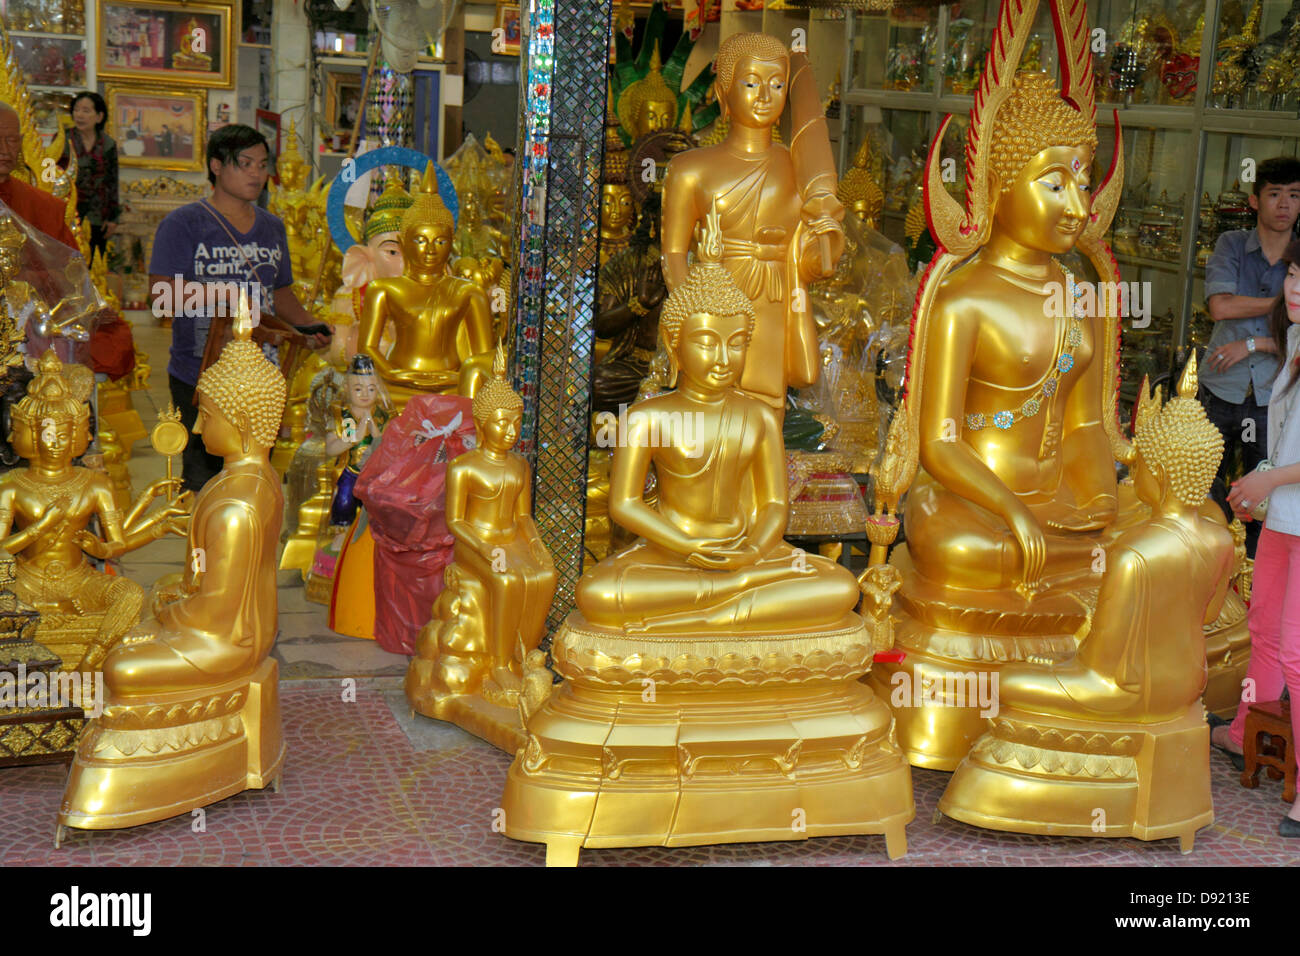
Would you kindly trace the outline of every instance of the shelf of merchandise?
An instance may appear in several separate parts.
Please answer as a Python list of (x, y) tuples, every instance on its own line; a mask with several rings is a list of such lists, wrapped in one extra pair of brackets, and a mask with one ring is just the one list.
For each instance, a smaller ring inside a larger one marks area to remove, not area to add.
[[(30, 92), (39, 93), (64, 94), (70, 98), (71, 92), (82, 89), (96, 90), (96, 45), (86, 39), (96, 36), (96, 3), (92, 0), (85, 0), (83, 17), (84, 33), (54, 32), (10, 29), (6, 26), (6, 33), (10, 38), (23, 37), (42, 39), (70, 39), (80, 41), (85, 58), (85, 79), (84, 86), (78, 85), (74, 88), (66, 85), (39, 84), (29, 83), (28, 88)], [(39, 129), (47, 144), (53, 137), (56, 130), (52, 127)]]
[[(1193, 308), (1204, 309), (1204, 267), (1196, 262), (1201, 194), (1208, 192), (1213, 200), (1237, 178), (1231, 174), (1247, 156), (1258, 161), (1278, 154), (1300, 155), (1300, 125), (1296, 108), (1267, 110), (1224, 107), (1210, 91), (1216, 56), (1200, 55), (1195, 93), (1186, 103), (1098, 102), (1099, 175), (1103, 174), (1110, 155), (1116, 113), (1125, 137), (1126, 153), (1141, 136), (1188, 136), (1187, 152), (1177, 151), (1176, 170), (1166, 184), (1156, 183), (1155, 168), (1150, 169), (1152, 202), (1161, 184), (1182, 193), (1181, 235), (1178, 258), (1173, 261), (1143, 255), (1117, 255), (1124, 280), (1146, 279), (1156, 272), (1161, 282), (1172, 282), (1179, 298), (1172, 306), (1175, 322), (1168, 344), (1169, 365), (1187, 343)], [(866, 62), (868, 31), (877, 31), (889, 24), (890, 13), (850, 13), (841, 52), (844, 79), (840, 160), (842, 168), (849, 164), (868, 126), (891, 127), (895, 114), (906, 113), (925, 136), (921, 154), (946, 114), (955, 115), (944, 142), (963, 166), (956, 120), (964, 120), (972, 106), (972, 96), (945, 90), (951, 7), (943, 6), (930, 15), (931, 43), (923, 60), (918, 85), (925, 89), (884, 89), (884, 64)], [(1107, 14), (1118, 26), (1106, 39), (1114, 44), (1126, 22), (1157, 13), (1175, 14), (1175, 4), (1103, 2), (1091, 4), (1089, 23), (1094, 29)], [(1189, 11), (1204, 13), (1200, 50), (1216, 51), (1221, 10), (1230, 0), (1207, 0)], [(1043, 47), (1043, 68), (1055, 71), (1055, 54), (1048, 11), (1043, 5), (1033, 32), (1047, 34)], [(1291, 0), (1245, 0), (1246, 15), (1256, 3), (1265, 3), (1265, 36), (1274, 29)], [(901, 232), (901, 213), (886, 211), (886, 232)], [(871, 86), (854, 69), (873, 75), (878, 82)], [(891, 24), (889, 30), (920, 29), (910, 24)], [(987, 34), (992, 22), (976, 24)], [(892, 32), (885, 48), (897, 46)]]

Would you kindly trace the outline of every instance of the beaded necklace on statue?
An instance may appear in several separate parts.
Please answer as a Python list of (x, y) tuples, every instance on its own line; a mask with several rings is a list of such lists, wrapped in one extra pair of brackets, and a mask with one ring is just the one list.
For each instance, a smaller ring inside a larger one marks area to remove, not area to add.
[(1061, 376), (1070, 372), (1075, 365), (1074, 351), (1083, 341), (1083, 321), (1086, 316), (1081, 297), (1083, 292), (1076, 284), (1072, 273), (1057, 263), (1066, 277), (1066, 286), (1070, 301), (1070, 324), (1066, 332), (1065, 341), (1041, 386), (1016, 409), (1003, 410), (990, 414), (982, 412), (967, 413), (965, 417), (966, 427), (973, 431), (982, 429), (991, 424), (1002, 430), (1010, 429), (1016, 422), (1039, 414), (1046, 400), (1054, 396), (1059, 386)]

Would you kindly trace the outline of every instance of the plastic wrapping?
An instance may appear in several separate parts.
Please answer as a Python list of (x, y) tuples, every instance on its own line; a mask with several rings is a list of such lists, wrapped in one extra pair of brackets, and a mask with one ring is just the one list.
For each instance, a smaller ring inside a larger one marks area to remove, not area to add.
[(90, 338), (101, 319), (110, 317), (112, 312), (94, 285), (85, 259), (77, 252), (31, 226), (0, 200), (0, 279), (4, 284), (4, 306), (12, 319), (25, 333), (25, 350), (30, 367), (47, 348), (53, 348), (61, 361), (91, 366), (92, 362)]
[(410, 399), (401, 415), (389, 423), (358, 478), (355, 493), (366, 508), (374, 541), (375, 638), (381, 647), (392, 653), (413, 654), (420, 629), (430, 619), (434, 601), (443, 589), (443, 571), (452, 559), (453, 540), (445, 521), (446, 464), (475, 445), (475, 434), (469, 399), (456, 396), (419, 395)]

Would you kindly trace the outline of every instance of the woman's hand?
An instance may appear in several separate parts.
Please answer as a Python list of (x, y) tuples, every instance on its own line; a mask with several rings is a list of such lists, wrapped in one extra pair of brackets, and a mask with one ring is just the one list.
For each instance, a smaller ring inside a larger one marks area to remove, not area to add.
[(1227, 499), (1236, 516), (1243, 521), (1251, 520), (1251, 514), (1256, 507), (1267, 498), (1276, 487), (1273, 477), (1275, 469), (1267, 471), (1252, 471), (1232, 483)]

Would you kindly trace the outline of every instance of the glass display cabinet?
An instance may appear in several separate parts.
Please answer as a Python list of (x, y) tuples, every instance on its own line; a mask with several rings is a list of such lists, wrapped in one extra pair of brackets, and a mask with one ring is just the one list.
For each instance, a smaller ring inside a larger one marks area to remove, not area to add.
[[(1211, 332), (1204, 302), (1204, 266), (1221, 231), (1254, 227), (1248, 200), (1256, 165), (1271, 156), (1300, 154), (1300, 0), (1103, 0), (1090, 4), (1099, 130), (1096, 176), (1104, 175), (1114, 148), (1116, 114), (1123, 130), (1125, 185), (1109, 238), (1124, 282), (1138, 282), (1143, 314), (1124, 320), (1122, 396), (1131, 402), (1143, 373), (1159, 377), (1184, 361), (1188, 345), (1203, 346)], [(918, 203), (921, 167), (931, 139), (946, 113), (955, 115), (941, 146), (951, 174), (944, 181), (959, 198), (964, 187), (964, 128), (998, 11), (998, 0), (971, 0), (947, 6), (850, 13), (843, 69), (841, 167), (848, 168), (864, 138), (872, 142), (873, 168), (887, 199), (880, 231), (902, 243), (909, 226), (908, 212)], [(1026, 66), (1056, 72), (1056, 49), (1049, 9), (1040, 8), (1026, 53)], [(924, 220), (913, 210), (911, 230)]]

